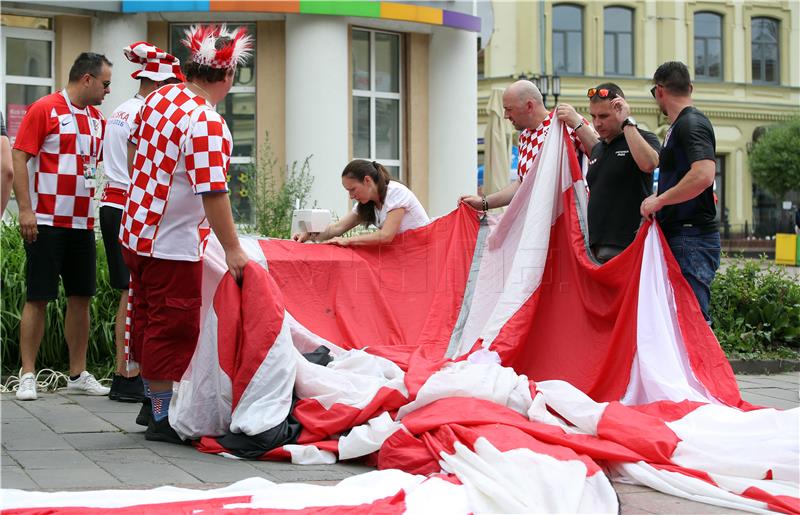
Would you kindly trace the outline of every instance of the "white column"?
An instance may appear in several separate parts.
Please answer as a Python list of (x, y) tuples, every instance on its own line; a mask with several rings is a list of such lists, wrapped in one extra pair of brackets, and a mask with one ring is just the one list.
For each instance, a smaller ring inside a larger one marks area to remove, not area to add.
[(465, 31), (438, 27), (433, 29), (430, 45), (429, 58), (429, 215), (439, 216), (454, 210), (459, 195), (475, 193), (477, 186), (477, 73), (476, 34)]
[(341, 184), (341, 172), (348, 161), (348, 106), (350, 95), (348, 88), (348, 27), (344, 18), (307, 15), (286, 15), (286, 108), (285, 112), (286, 156), (287, 163), (302, 162), (306, 157), (313, 154), (310, 163), (314, 180), (311, 191), (309, 207), (316, 201), (319, 207), (333, 210), (341, 218), (349, 208), (348, 196)]
[(118, 105), (134, 95), (139, 86), (139, 81), (131, 78), (130, 74), (138, 68), (123, 56), (123, 48), (133, 43), (147, 40), (147, 19), (146, 14), (132, 14), (98, 13), (92, 18), (91, 51), (103, 54), (113, 63), (111, 92), (106, 96), (100, 109), (107, 118)]

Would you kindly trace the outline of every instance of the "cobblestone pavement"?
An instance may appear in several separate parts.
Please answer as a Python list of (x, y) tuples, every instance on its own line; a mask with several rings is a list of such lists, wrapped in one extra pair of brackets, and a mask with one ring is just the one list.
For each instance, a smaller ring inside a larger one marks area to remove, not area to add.
[[(202, 488), (220, 487), (244, 478), (259, 476), (275, 482), (307, 482), (329, 484), (372, 469), (361, 464), (340, 463), (332, 465), (301, 466), (280, 462), (239, 461), (201, 453), (190, 447), (145, 441), (142, 428), (133, 422), (140, 405), (112, 402), (106, 398), (75, 396), (58, 392), (41, 394), (37, 401), (17, 402), (13, 394), (3, 394), (0, 403), (2, 422), (2, 443), (0, 487), (41, 490), (74, 490), (120, 488), (149, 488), (162, 485)], [(616, 484), (624, 514), (654, 513), (661, 514), (686, 513), (731, 513), (732, 510), (688, 501), (656, 492), (646, 487)], [(800, 406), (800, 373), (788, 373), (769, 376), (737, 376), (743, 399), (755, 404), (785, 409)]]

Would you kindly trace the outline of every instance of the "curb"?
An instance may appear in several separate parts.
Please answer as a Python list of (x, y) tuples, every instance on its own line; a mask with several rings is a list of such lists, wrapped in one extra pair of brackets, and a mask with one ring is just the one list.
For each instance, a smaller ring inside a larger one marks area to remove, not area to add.
[(777, 374), (787, 372), (800, 371), (800, 360), (747, 360), (731, 359), (729, 361), (733, 370), (734, 374), (749, 374), (753, 375), (766, 374)]

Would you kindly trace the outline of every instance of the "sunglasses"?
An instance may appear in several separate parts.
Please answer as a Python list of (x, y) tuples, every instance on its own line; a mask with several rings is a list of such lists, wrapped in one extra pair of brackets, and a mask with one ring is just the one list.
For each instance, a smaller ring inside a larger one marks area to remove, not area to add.
[[(102, 86), (103, 84), (104, 89), (108, 89), (110, 87), (111, 83), (111, 81), (102, 81)], [(89, 75), (96, 79), (98, 79), (98, 77), (96, 75), (90, 74)]]
[(590, 88), (587, 92), (587, 97), (591, 99), (596, 96), (604, 99), (607, 98), (614, 98), (618, 95), (605, 88), (600, 89), (596, 88)]
[(654, 84), (650, 90), (651, 95), (652, 95), (654, 99), (656, 95), (655, 95), (657, 87), (663, 85), (658, 84)]

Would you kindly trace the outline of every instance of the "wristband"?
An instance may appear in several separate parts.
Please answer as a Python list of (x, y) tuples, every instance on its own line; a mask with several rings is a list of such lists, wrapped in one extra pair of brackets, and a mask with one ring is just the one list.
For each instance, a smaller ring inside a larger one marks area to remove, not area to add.
[(573, 129), (574, 132), (577, 132), (583, 125), (584, 127), (584, 122), (581, 120)]
[(482, 198), (482, 207), (484, 212), (487, 212), (489, 208), (488, 206), (488, 202), (485, 195)]

